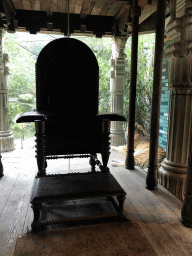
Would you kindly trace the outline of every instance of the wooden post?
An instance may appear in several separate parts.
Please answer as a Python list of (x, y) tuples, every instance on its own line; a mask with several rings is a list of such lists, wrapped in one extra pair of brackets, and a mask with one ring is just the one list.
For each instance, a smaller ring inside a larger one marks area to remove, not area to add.
[(127, 149), (127, 154), (125, 162), (125, 167), (128, 169), (134, 170), (134, 140), (135, 120), (135, 108), (136, 92), (137, 72), (137, 66), (138, 46), (138, 28), (139, 18), (141, 11), (139, 6), (138, 5), (138, 0), (134, 0), (133, 2), (132, 13), (132, 42), (131, 63), (131, 80), (130, 87), (129, 108), (129, 115), (128, 128)]
[(159, 128), (160, 107), (161, 91), (162, 69), (163, 54), (165, 26), (165, 18), (166, 4), (166, 0), (158, 0), (157, 5), (157, 17), (155, 51), (154, 73), (153, 84), (153, 91), (152, 106), (151, 119), (150, 140), (149, 163), (148, 168), (148, 172), (146, 180), (146, 187), (151, 190), (156, 188), (158, 181), (157, 175), (158, 167), (157, 163), (158, 151)]
[(35, 121), (35, 126), (36, 132), (35, 137), (36, 135), (36, 154), (37, 152), (36, 157), (37, 161), (38, 169), (37, 177), (42, 177), (46, 176), (46, 167), (45, 150), (45, 121)]
[(0, 151), (0, 177), (3, 177), (4, 175), (3, 171), (3, 167), (1, 159), (2, 158), (1, 153)]
[(101, 152), (102, 159), (104, 170), (104, 172), (108, 172), (108, 167), (107, 167), (110, 154), (110, 125), (111, 121), (107, 119), (103, 119), (102, 122), (102, 154)]
[[(122, 37), (114, 37), (113, 39), (112, 50), (112, 56), (110, 62), (111, 68), (110, 82), (111, 104), (111, 112), (113, 113), (117, 113), (121, 115), (123, 115), (123, 107), (124, 89), (125, 69), (126, 63), (127, 65), (125, 50), (125, 46), (127, 41), (127, 37), (126, 36)], [(110, 134), (111, 140), (111, 144), (112, 146), (116, 146), (125, 145), (125, 133), (123, 129), (123, 122), (121, 121), (112, 121), (111, 124), (111, 136)]]
[(188, 227), (192, 228), (192, 132), (191, 135), (189, 150), (188, 165), (186, 184), (186, 190), (184, 193), (184, 201), (181, 212), (181, 220), (183, 224), (184, 225)]

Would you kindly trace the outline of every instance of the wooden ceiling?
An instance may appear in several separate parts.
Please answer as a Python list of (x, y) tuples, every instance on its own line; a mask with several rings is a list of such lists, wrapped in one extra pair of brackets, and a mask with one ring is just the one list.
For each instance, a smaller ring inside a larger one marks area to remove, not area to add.
[[(98, 37), (115, 35), (120, 36), (124, 34), (129, 34), (131, 31), (131, 14), (132, 0), (119, 1), (117, 0), (69, 0), (69, 8), (70, 34), (84, 34), (95, 35)], [(68, 0), (3, 0), (6, 7), (7, 8), (6, 17), (2, 17), (0, 25), (6, 27), (10, 23), (11, 17), (14, 19), (13, 24), (17, 31), (21, 31), (25, 30), (31, 33), (41, 32), (50, 33), (64, 33), (66, 36), (68, 32)], [(155, 28), (155, 16), (157, 5), (157, 0), (138, 0), (138, 3), (141, 8), (141, 14), (139, 22), (140, 24), (140, 32), (152, 32)], [(16, 13), (13, 17), (13, 12), (14, 8)]]

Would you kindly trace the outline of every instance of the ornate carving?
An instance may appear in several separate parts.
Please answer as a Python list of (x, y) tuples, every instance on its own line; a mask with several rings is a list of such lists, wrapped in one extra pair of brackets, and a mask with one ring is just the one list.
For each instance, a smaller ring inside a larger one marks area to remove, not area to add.
[(37, 161), (38, 169), (37, 177), (42, 177), (46, 176), (46, 168), (47, 166), (45, 156), (45, 122), (43, 121), (35, 121), (36, 135), (35, 133), (36, 139), (36, 157)]
[(127, 57), (125, 53), (125, 45), (127, 41), (127, 37), (115, 37), (113, 38), (112, 49), (112, 57), (113, 59), (120, 58), (125, 58)]
[(170, 102), (168, 139), (167, 146), (166, 159), (162, 162), (162, 166), (159, 170), (159, 182), (177, 197), (181, 200), (184, 200), (185, 181), (186, 183), (189, 145), (189, 140), (191, 132), (192, 118), (191, 120), (192, 108), (192, 74), (191, 76), (192, 64), (191, 50), (192, 48), (192, 13), (191, 9), (192, 4), (192, 0), (170, 0), (171, 14), (171, 18), (167, 26), (167, 36), (170, 40), (170, 44), (166, 49), (166, 57), (169, 63), (169, 86), (171, 90)]
[(167, 169), (165, 172), (165, 169), (161, 167), (160, 168), (158, 171), (158, 175), (159, 183), (163, 186), (169, 191), (173, 194), (179, 199), (182, 201), (184, 200), (184, 196), (185, 186), (187, 174), (178, 174), (171, 172), (170, 173)]
[[(127, 61), (125, 60), (126, 56), (125, 52), (124, 52), (127, 39), (127, 37), (123, 37), (119, 38), (115, 37), (113, 40), (112, 49), (112, 57), (110, 61), (111, 67), (110, 89), (111, 95), (111, 112), (117, 113), (121, 115), (123, 114), (123, 104), (124, 86), (125, 72), (125, 68)], [(125, 139), (124, 132), (122, 128), (122, 122), (118, 121), (113, 121), (111, 125), (111, 142), (112, 146), (117, 146), (124, 145), (125, 143)]]
[(8, 105), (8, 81), (9, 69), (7, 65), (8, 61), (9, 61), (8, 56), (9, 55), (3, 52), (3, 47), (4, 43), (3, 40), (4, 30), (0, 28), (0, 117), (1, 115), (0, 122), (0, 142), (1, 152), (6, 152), (14, 150), (15, 148), (13, 135), (11, 131), (9, 131), (8, 112), (7, 113)]

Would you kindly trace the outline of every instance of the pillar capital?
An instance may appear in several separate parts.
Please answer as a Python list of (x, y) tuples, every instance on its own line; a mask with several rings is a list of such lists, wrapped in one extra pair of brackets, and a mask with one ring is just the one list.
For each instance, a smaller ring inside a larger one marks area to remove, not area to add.
[(126, 58), (125, 49), (125, 45), (127, 41), (128, 37), (126, 36), (122, 36), (124, 37), (113, 37), (112, 40), (112, 57), (113, 59), (120, 58)]
[(192, 62), (192, 8), (191, 10), (192, 4), (192, 0), (177, 0), (177, 2), (174, 0), (170, 1), (175, 3), (175, 7), (172, 13), (171, 18), (167, 26), (167, 35), (170, 40), (170, 45), (166, 49), (166, 57), (169, 62), (169, 84), (170, 88), (174, 87), (176, 89), (186, 88), (192, 86), (192, 78), (191, 74)]

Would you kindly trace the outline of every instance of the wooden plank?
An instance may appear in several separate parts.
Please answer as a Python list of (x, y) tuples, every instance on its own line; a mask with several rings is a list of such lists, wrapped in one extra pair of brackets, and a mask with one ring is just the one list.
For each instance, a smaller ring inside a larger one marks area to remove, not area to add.
[(119, 11), (122, 7), (123, 6), (126, 4), (121, 2), (123, 1), (117, 1), (119, 2), (115, 2), (114, 4), (109, 11), (108, 10), (107, 16), (115, 16)]
[(24, 221), (23, 229), (22, 231), (22, 235), (27, 234), (31, 229), (31, 224), (33, 220), (33, 211), (31, 207), (30, 202), (28, 202), (27, 211)]
[(53, 0), (52, 3), (52, 12), (58, 12), (57, 0)]
[(31, 9), (35, 11), (40, 11), (40, 4), (39, 0), (31, 0)]
[(77, 0), (70, 0), (69, 3), (69, 13), (74, 13), (75, 8)]
[(32, 8), (31, 9), (31, 4), (30, 0), (22, 0), (23, 6), (24, 9), (27, 10), (31, 10)]
[(45, 0), (39, 0), (40, 2), (40, 9), (41, 11), (45, 11), (49, 14), (53, 13), (52, 12), (52, 4), (53, 0), (49, 0), (43, 1)]
[(57, 4), (57, 8), (58, 12), (65, 13), (66, 11), (66, 2), (68, 1), (64, 0), (58, 0)]
[(77, 0), (76, 3), (76, 5), (74, 10), (74, 14), (80, 14), (82, 9), (84, 0)]
[(84, 18), (88, 15), (91, 14), (91, 13), (96, 1), (94, 0), (95, 1), (85, 0), (83, 6), (82, 10), (81, 11), (80, 17), (83, 18)]
[[(143, 184), (139, 182), (142, 182), (138, 180), (138, 176), (135, 171), (131, 171), (132, 175), (128, 174), (129, 170), (123, 175), (122, 170), (118, 170), (118, 174), (121, 179), (126, 183), (126, 187), (129, 187), (132, 192), (133, 190), (135, 195), (139, 201), (139, 209), (142, 205), (142, 214), (145, 208), (148, 212), (148, 216), (150, 217), (147, 222), (147, 225), (141, 227), (148, 230), (149, 239), (153, 239), (156, 241), (160, 241), (161, 245), (168, 254), (175, 253), (172, 255), (187, 255), (187, 251), (191, 250), (191, 245), (187, 249), (176, 245), (178, 240), (174, 237), (170, 236), (169, 231), (174, 223), (177, 225), (177, 229), (181, 229), (181, 224), (178, 218), (162, 203), (150, 196), (151, 192), (143, 187), (138, 192), (138, 188), (134, 189), (135, 186), (134, 181), (135, 179), (139, 183), (141, 188)], [(159, 231), (157, 234), (157, 230)], [(150, 236), (149, 234), (150, 231)]]
[(117, 13), (116, 12), (115, 19), (117, 20), (121, 19), (121, 18), (127, 10), (128, 9), (128, 5), (125, 5), (121, 6), (121, 7)]
[(18, 178), (16, 183), (15, 184), (5, 208), (1, 216), (0, 228), (1, 232), (0, 247), (3, 251), (2, 255), (8, 255), (12, 252), (15, 245), (16, 239), (18, 236), (22, 234), (23, 227), (24, 221), (26, 214), (32, 183), (32, 182), (29, 181), (33, 178), (28, 175), (21, 174)]
[(143, 6), (144, 7), (148, 6), (152, 4), (152, 0), (139, 0), (138, 3), (139, 6)]
[(14, 4), (15, 9), (23, 9), (24, 8), (22, 2), (22, 0), (12, 0), (13, 6)]
[(109, 0), (111, 1), (106, 1), (108, 2), (104, 3), (103, 7), (102, 7), (100, 12), (99, 15), (107, 16), (107, 14), (113, 6), (115, 4), (115, 0)]
[(142, 10), (141, 15), (139, 18), (139, 24), (140, 24), (145, 20), (152, 14), (157, 10), (157, 0), (153, 0), (151, 5), (147, 5), (147, 7)]
[[(171, 210), (176, 216), (180, 218), (181, 214), (181, 212), (182, 202), (161, 185), (158, 185), (157, 189), (152, 191), (150, 191), (151, 196), (154, 195), (154, 198), (157, 197), (157, 200), (163, 202), (165, 206)], [(143, 171), (140, 167), (136, 167), (136, 168), (140, 174), (140, 175), (137, 176), (137, 179), (141, 180), (146, 177), (144, 172), (144, 175), (142, 175)], [(149, 190), (144, 190), (147, 191)]]
[(0, 198), (0, 216), (1, 216), (4, 209), (9, 198), (13, 188), (18, 178), (18, 174), (13, 173), (12, 177), (8, 176), (5, 172), (5, 174), (0, 180), (0, 189), (1, 193)]
[(134, 191), (129, 190), (129, 189), (119, 174), (119, 172), (113, 172), (114, 168), (111, 172), (120, 184), (125, 190), (127, 192), (127, 196), (125, 201), (124, 206), (125, 215), (130, 219), (137, 222), (137, 224), (141, 227), (142, 231), (149, 241), (158, 255), (169, 255), (162, 245), (158, 240), (156, 240), (152, 230), (143, 223), (154, 222), (155, 222), (155, 218), (154, 217), (149, 215), (149, 213), (140, 203), (140, 202), (136, 196), (135, 197)]
[(91, 15), (99, 15), (99, 13), (100, 13), (102, 8), (107, 1), (108, 0), (96, 0), (95, 4), (92, 10)]
[[(134, 193), (140, 201), (142, 205), (147, 208), (150, 212), (153, 212), (153, 215), (159, 223), (179, 223), (180, 221), (178, 217), (171, 211), (169, 209), (162, 201), (158, 200), (156, 196), (150, 191), (145, 188), (145, 178), (140, 179), (139, 177), (143, 177), (140, 175), (142, 175), (139, 170), (134, 170), (134, 173), (129, 171), (129, 169), (126, 173), (124, 170), (120, 168), (118, 172), (121, 177), (126, 183), (126, 185), (131, 189), (129, 190), (134, 190)], [(146, 173), (142, 173), (145, 175), (146, 177)]]

